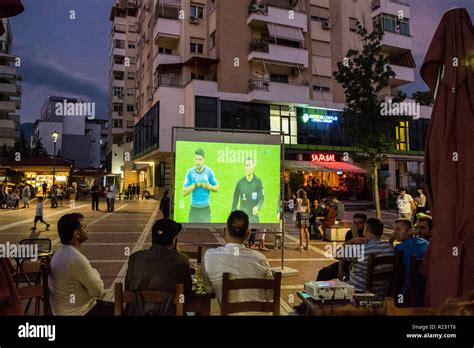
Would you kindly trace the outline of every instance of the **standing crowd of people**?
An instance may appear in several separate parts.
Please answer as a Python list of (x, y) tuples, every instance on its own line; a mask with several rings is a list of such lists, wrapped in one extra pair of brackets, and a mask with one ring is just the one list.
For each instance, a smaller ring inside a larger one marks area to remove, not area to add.
[(125, 191), (125, 199), (133, 200), (134, 199), (140, 199), (140, 186), (137, 182), (137, 184), (133, 183), (134, 184), (129, 184), (126, 190)]

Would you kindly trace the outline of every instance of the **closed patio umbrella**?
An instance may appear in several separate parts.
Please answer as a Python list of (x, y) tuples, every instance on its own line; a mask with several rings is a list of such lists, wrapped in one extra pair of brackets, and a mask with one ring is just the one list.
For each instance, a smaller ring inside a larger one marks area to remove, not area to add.
[[(12, 17), (17, 15), (23, 12), (24, 8), (21, 2), (21, 0), (1, 0), (0, 3), (0, 19), (3, 18)], [(0, 21), (0, 35), (3, 35), (5, 31), (2, 21)]]
[(433, 307), (440, 307), (448, 297), (466, 295), (474, 289), (474, 75), (474, 30), (468, 12), (460, 7), (445, 13), (434, 36), (421, 69), (421, 76), (435, 94), (435, 101), (428, 136), (425, 156), (426, 174), (426, 188), (435, 226), (435, 231), (421, 269), (427, 277), (426, 305)]

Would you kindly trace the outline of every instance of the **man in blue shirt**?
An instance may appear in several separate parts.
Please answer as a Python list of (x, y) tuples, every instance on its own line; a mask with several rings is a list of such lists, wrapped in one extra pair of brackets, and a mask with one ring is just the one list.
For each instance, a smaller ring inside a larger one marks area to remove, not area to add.
[(186, 196), (192, 193), (191, 198), (191, 207), (189, 213), (189, 223), (211, 223), (210, 196), (210, 192), (218, 192), (219, 186), (215, 178), (213, 170), (205, 165), (205, 155), (203, 149), (197, 149), (195, 152), (195, 166), (187, 171), (183, 188), (183, 196)]
[(409, 282), (410, 260), (411, 255), (415, 254), (417, 259), (422, 259), (427, 251), (429, 243), (425, 239), (416, 237), (414, 235), (411, 220), (400, 218), (394, 222), (394, 234), (390, 241), (396, 240), (401, 243), (395, 246), (395, 252), (402, 252), (404, 271), (404, 281), (402, 289), (402, 293), (406, 295), (410, 286)]

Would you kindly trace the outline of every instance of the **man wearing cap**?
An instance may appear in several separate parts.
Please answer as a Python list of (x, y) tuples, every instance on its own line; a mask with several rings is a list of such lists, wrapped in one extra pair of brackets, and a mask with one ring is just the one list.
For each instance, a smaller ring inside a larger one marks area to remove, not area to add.
[(177, 250), (177, 237), (183, 226), (170, 219), (162, 219), (155, 222), (152, 228), (152, 245), (151, 249), (139, 251), (131, 255), (128, 262), (128, 269), (125, 282), (125, 289), (133, 291), (138, 290), (160, 290), (168, 292), (175, 292), (176, 288), (176, 284), (184, 284), (184, 289), (185, 293), (190, 293), (192, 285), (191, 280), (191, 275), (188, 256), (182, 253)]

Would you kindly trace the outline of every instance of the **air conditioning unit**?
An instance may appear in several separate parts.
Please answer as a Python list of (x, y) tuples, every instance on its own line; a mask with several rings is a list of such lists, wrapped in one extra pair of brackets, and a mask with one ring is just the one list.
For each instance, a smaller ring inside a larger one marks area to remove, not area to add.
[(200, 20), (200, 18), (196, 16), (189, 16), (189, 22), (192, 24), (198, 24)]
[(324, 21), (322, 23), (322, 28), (325, 30), (329, 30), (331, 29), (331, 25), (328, 20)]

